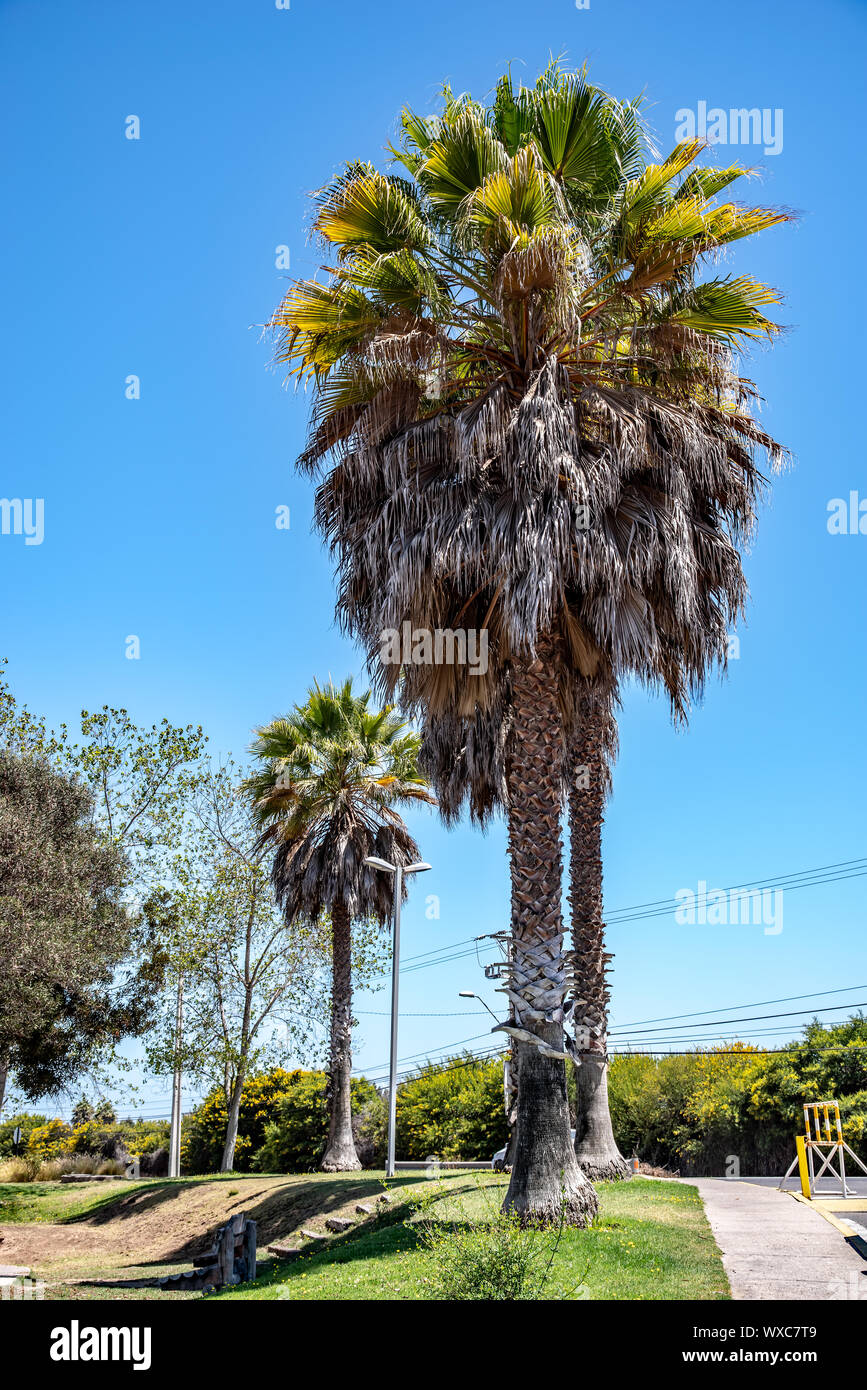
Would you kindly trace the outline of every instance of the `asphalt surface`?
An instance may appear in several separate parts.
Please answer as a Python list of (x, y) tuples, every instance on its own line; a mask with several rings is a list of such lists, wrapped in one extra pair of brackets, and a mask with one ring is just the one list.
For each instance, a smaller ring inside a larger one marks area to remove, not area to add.
[[(840, 1197), (840, 1182), (826, 1176), (821, 1179), (817, 1193), (818, 1196)], [(858, 1197), (867, 1200), (867, 1176), (852, 1177), (847, 1173), (846, 1181), (848, 1187), (856, 1193)], [(731, 1182), (742, 1182), (778, 1188), (782, 1177), (742, 1177), (737, 1179), (724, 1179)], [(784, 1191), (800, 1191), (800, 1181), (796, 1173), (787, 1180)]]

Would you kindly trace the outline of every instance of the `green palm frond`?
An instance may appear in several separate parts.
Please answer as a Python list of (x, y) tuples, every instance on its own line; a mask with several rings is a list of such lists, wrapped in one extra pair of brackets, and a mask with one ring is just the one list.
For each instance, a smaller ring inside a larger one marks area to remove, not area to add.
[(761, 311), (763, 306), (780, 304), (781, 298), (778, 292), (748, 276), (722, 278), (704, 282), (670, 300), (667, 316), (671, 321), (718, 339), (735, 343), (739, 340), (773, 336), (780, 331), (779, 325), (768, 319)]
[(409, 862), (419, 851), (399, 816), (400, 807), (417, 803), (434, 804), (429, 785), (418, 769), (420, 739), (391, 706), (371, 710), (369, 691), (357, 695), (350, 679), (339, 685), (313, 686), (304, 705), (258, 729), (251, 750), (258, 765), (243, 784), (261, 832), (260, 844), (274, 849), (274, 886), (288, 918), (312, 920), (338, 902), (345, 904), (351, 915), (386, 919), (389, 900), (378, 877), (363, 866), (364, 857), (385, 851)]
[(429, 145), (417, 175), (419, 184), (429, 201), (432, 211), (440, 216), (454, 217), (466, 198), (481, 186), (488, 176), (506, 167), (508, 155), (486, 123), (471, 109), (460, 113), (456, 119), (444, 127), (436, 140)]
[(423, 251), (431, 244), (432, 238), (414, 189), (403, 181), (383, 175), (369, 165), (354, 166), (350, 174), (337, 180), (320, 198), (319, 209), (314, 225), (316, 231), (327, 241), (339, 246), (341, 258), (352, 255), (357, 249), (382, 253), (404, 249)]
[(564, 76), (561, 82), (544, 90), (537, 102), (534, 138), (545, 166), (555, 180), (592, 193), (600, 191), (611, 192), (616, 188), (621, 172), (613, 135), (616, 128), (606, 95), (588, 84), (582, 74)]

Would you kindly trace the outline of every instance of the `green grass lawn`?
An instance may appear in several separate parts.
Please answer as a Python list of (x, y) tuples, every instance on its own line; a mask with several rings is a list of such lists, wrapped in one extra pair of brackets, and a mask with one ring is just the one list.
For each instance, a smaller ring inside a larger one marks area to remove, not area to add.
[[(729, 1299), (728, 1281), (697, 1190), (690, 1186), (635, 1178), (628, 1183), (600, 1184), (600, 1218), (589, 1231), (564, 1230), (545, 1290), (545, 1297), (636, 1300)], [(407, 1201), (400, 1201), (383, 1216), (362, 1222), (356, 1229), (334, 1239), (327, 1249), (313, 1250), (289, 1262), (273, 1261), (255, 1282), (209, 1296), (208, 1301), (250, 1299), (353, 1300), (416, 1300), (431, 1297), (432, 1256), (418, 1244), (418, 1216)], [(445, 1176), (435, 1215), (444, 1222), (477, 1220), (500, 1204), (506, 1180), (492, 1174)]]
[[(0, 1226), (6, 1225), (6, 1249), (46, 1281), (46, 1297), (54, 1299), (201, 1299), (201, 1293), (165, 1293), (151, 1286), (157, 1275), (190, 1267), (191, 1253), (208, 1245), (211, 1233), (234, 1212), (242, 1210), (259, 1223), (259, 1277), (255, 1282), (208, 1296), (208, 1301), (244, 1299), (361, 1300), (418, 1300), (433, 1297), (434, 1257), (420, 1244), (419, 1198), (431, 1199), (430, 1215), (445, 1231), (474, 1225), (498, 1210), (508, 1179), (489, 1172), (444, 1173), (434, 1182), (422, 1172), (404, 1172), (388, 1183), (382, 1173), (212, 1176), (88, 1185), (40, 1183), (0, 1186)], [(564, 1230), (545, 1289), (545, 1297), (632, 1300), (729, 1299), (728, 1283), (696, 1187), (636, 1177), (627, 1183), (599, 1185), (600, 1216), (591, 1230)], [(293, 1261), (275, 1259), (265, 1248), (276, 1240), (307, 1246), (300, 1229), (324, 1230), (329, 1215), (351, 1216), (358, 1224), (345, 1234), (331, 1237), (325, 1249), (312, 1243)], [(375, 1207), (375, 1215), (356, 1218), (355, 1205), (359, 1200)], [(389, 1206), (376, 1203), (385, 1188), (393, 1198)]]
[[(0, 1224), (51, 1223), (67, 1221), (116, 1201), (120, 1185), (114, 1183), (83, 1185), (54, 1182), (33, 1182), (0, 1185)], [(124, 1181), (122, 1190), (125, 1195), (140, 1184)]]

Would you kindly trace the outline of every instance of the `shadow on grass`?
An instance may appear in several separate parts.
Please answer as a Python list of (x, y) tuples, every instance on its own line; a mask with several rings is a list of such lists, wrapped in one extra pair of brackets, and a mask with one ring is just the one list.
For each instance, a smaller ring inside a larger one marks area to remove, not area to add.
[[(292, 1261), (282, 1261), (278, 1258), (259, 1260), (256, 1281), (245, 1287), (268, 1286), (285, 1283), (336, 1264), (346, 1265), (358, 1260), (367, 1260), (374, 1256), (384, 1256), (414, 1252), (422, 1245), (422, 1227), (407, 1225), (407, 1219), (415, 1208), (412, 1202), (405, 1202), (376, 1216), (375, 1223), (368, 1220), (354, 1229), (333, 1237), (325, 1250), (311, 1246)], [(473, 1223), (469, 1221), (434, 1219), (438, 1233), (447, 1234), (470, 1229)], [(465, 1182), (459, 1186), (449, 1187), (448, 1199), (476, 1191), (473, 1183)], [(220, 1298), (220, 1292), (208, 1297)]]
[[(377, 1174), (359, 1175), (313, 1175), (303, 1178), (293, 1175), (254, 1198), (241, 1190), (227, 1199), (217, 1219), (204, 1230), (182, 1239), (155, 1259), (134, 1261), (142, 1269), (187, 1261), (211, 1248), (217, 1230), (233, 1215), (242, 1212), (257, 1223), (257, 1238), (260, 1248), (317, 1218), (326, 1217), (346, 1205), (378, 1197), (387, 1186)], [(62, 1224), (98, 1227), (165, 1208), (167, 1218), (171, 1213), (170, 1205), (190, 1188), (201, 1188), (201, 1181), (177, 1179), (140, 1188), (121, 1196), (114, 1193), (86, 1211), (63, 1219)], [(404, 1187), (428, 1181), (424, 1173), (401, 1175), (400, 1186)], [(215, 1181), (228, 1184), (259, 1175), (235, 1175)], [(331, 1250), (340, 1242), (336, 1239), (328, 1245)]]

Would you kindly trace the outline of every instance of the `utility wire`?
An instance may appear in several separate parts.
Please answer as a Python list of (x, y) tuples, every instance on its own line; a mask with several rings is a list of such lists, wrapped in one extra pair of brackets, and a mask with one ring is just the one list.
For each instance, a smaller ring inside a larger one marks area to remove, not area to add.
[[(805, 1013), (819, 1013), (844, 1009), (855, 1009), (867, 1006), (867, 1000), (832, 1006), (823, 1006), (817, 1009), (804, 1009), (771, 1014), (748, 1016), (718, 1020), (712, 1020), (715, 1025), (746, 1022), (798, 1016)], [(676, 1030), (697, 1026), (693, 1024), (673, 1024), (672, 1029)], [(662, 1031), (659, 1029), (649, 1028), (642, 1029), (640, 1033), (652, 1033)], [(615, 1030), (611, 1030), (610, 1036), (615, 1037)]]
[[(715, 904), (709, 902), (709, 894), (720, 892), (725, 895), (735, 892), (760, 892), (775, 888), (788, 892), (818, 884), (833, 883), (867, 876), (867, 862), (860, 870), (842, 874), (836, 874), (818, 877), (799, 882), (764, 880), (764, 889), (754, 885), (751, 890), (748, 885), (735, 885), (718, 890), (714, 889), (707, 889), (700, 899), (695, 895), (696, 900), (692, 906), (700, 908)], [(665, 905), (647, 911), (635, 912), (627, 916), (606, 915), (606, 923), (611, 926), (617, 926), (636, 921), (653, 919), (669, 915), (684, 906), (673, 898), (665, 901)]]
[[(798, 888), (842, 881), (867, 875), (867, 858), (860, 858), (795, 872), (747, 881), (719, 890), (708, 890), (708, 893), (719, 891), (726, 893), (764, 887)], [(468, 938), (406, 958), (400, 972), (409, 973), (473, 956), (479, 938)], [(614, 910), (606, 914), (607, 925), (613, 926), (632, 921), (664, 916), (678, 908), (679, 904), (675, 898), (650, 901)], [(700, 900), (706, 904), (707, 894)], [(850, 870), (842, 874), (836, 870)]]
[(719, 1006), (719, 1008), (671, 1016), (664, 1016), (647, 1020), (639, 1020), (627, 1025), (617, 1025), (620, 1029), (655, 1023), (668, 1022), (679, 1019), (705, 1017), (710, 1014), (724, 1011), (728, 1009), (735, 1009), (749, 1007), (760, 1007), (781, 1002), (795, 1002), (801, 999), (822, 997), (843, 992), (851, 992), (857, 989), (867, 989), (867, 985), (846, 987), (818, 992), (778, 998), (731, 1006)]

